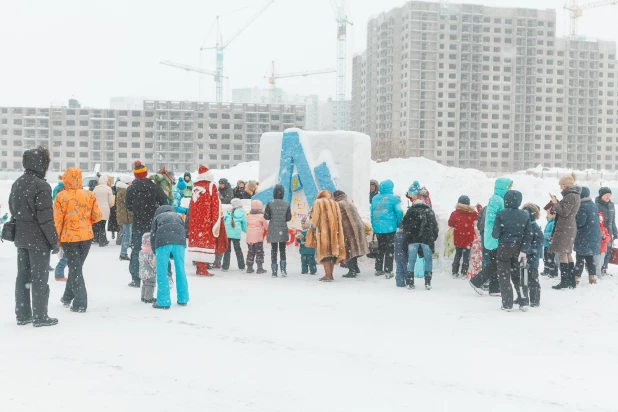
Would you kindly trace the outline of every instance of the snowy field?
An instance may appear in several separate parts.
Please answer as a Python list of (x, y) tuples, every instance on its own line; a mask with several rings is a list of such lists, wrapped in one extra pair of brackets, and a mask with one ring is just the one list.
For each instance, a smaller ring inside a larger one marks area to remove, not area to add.
[[(464, 281), (450, 278), (450, 261), (438, 261), (431, 291), (395, 288), (395, 279), (375, 278), (369, 260), (362, 262), (362, 274), (356, 279), (342, 279), (344, 269), (336, 268), (333, 283), (321, 284), (317, 276), (301, 275), (298, 253), (293, 247), (288, 247), (288, 279), (230, 271), (211, 278), (196, 278), (193, 266), (187, 265), (191, 301), (187, 307), (172, 306), (170, 311), (158, 311), (139, 301), (139, 290), (129, 288), (128, 263), (118, 261), (119, 247), (112, 243), (106, 248), (93, 247), (84, 268), (90, 304), (86, 314), (72, 313), (59, 302), (65, 284), (56, 282), (50, 272), (50, 316), (59, 317), (59, 325), (51, 328), (17, 327), (14, 315), (14, 278), (16, 271), (16, 251), (11, 243), (0, 244), (0, 411), (15, 412), (62, 411), (70, 412), (123, 411), (255, 411), (259, 412), (378, 411), (518, 411), (618, 411), (615, 391), (618, 362), (618, 270), (592, 287), (585, 280), (576, 291), (551, 291), (557, 281), (542, 278), (541, 308), (505, 313), (500, 310), (500, 298), (478, 296)], [(417, 167), (427, 161), (419, 159), (374, 165), (371, 176), (382, 179), (395, 175), (396, 191), (401, 194), (414, 178), (428, 186), (440, 217), (451, 212), (459, 194), (468, 193), (474, 202), (486, 203), (494, 181), (475, 171), (436, 167), (418, 177)], [(517, 190), (540, 205), (549, 189), (556, 191), (555, 181), (521, 176), (514, 178)], [(255, 178), (240, 168), (258, 168), (248, 164), (224, 174), (232, 180)], [(10, 181), (0, 182), (0, 204), (5, 208)], [(387, 165), (391, 163), (399, 169), (396, 174)]]

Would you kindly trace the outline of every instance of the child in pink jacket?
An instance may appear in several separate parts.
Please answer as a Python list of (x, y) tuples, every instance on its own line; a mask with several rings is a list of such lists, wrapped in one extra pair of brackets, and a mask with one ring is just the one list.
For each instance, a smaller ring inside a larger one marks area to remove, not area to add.
[(263, 267), (264, 259), (264, 235), (268, 228), (268, 223), (264, 218), (263, 205), (261, 201), (257, 200), (253, 200), (251, 203), (251, 210), (247, 220), (247, 237), (248, 250), (246, 262), (247, 268), (247, 273), (254, 273), (253, 265), (255, 260), (257, 264), (257, 273), (260, 274), (266, 273)]

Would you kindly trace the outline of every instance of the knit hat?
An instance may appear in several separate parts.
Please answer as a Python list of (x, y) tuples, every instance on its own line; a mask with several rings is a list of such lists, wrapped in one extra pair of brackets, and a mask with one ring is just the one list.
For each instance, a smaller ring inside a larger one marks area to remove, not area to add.
[(230, 201), (231, 205), (234, 209), (238, 208), (242, 208), (243, 206), (243, 204), (241, 200), (242, 199), (234, 198)]
[(533, 220), (538, 220), (540, 216), (540, 212), (539, 207), (533, 204), (529, 203), (528, 203), (524, 205), (522, 209), (524, 210), (528, 210), (531, 217), (535, 219)]
[(468, 205), (469, 207), (470, 203), (470, 199), (468, 196), (464, 195), (463, 195), (459, 197), (458, 202), (459, 204)]
[(333, 196), (335, 199), (338, 198), (338, 197), (343, 195), (344, 196), (346, 195), (345, 192), (344, 192), (340, 190), (336, 190), (333, 194)]
[(577, 176), (573, 173), (570, 174), (572, 175), (568, 175), (563, 177), (559, 180), (559, 185), (562, 186), (571, 187), (575, 185), (576, 177)]
[(583, 199), (589, 197), (590, 197), (590, 191), (588, 187), (582, 187), (581, 189), (580, 198)]
[(183, 179), (179, 179), (181, 180), (178, 180), (177, 187), (180, 191), (183, 191), (188, 188), (187, 187), (186, 183)]
[(152, 251), (151, 243), (150, 232), (143, 234), (142, 239), (141, 251), (145, 253), (151, 253)]
[(612, 192), (610, 188), (608, 187), (601, 187), (599, 190), (599, 196), (601, 197), (605, 195), (606, 194), (612, 194)]
[(138, 160), (137, 159), (134, 163), (134, 167), (133, 172), (136, 180), (137, 179), (145, 179), (147, 176), (147, 168)]

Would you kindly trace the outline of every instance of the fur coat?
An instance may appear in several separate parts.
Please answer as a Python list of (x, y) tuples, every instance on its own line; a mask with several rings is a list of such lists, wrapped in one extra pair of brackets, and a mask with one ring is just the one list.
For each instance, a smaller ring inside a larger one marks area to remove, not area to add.
[(369, 253), (368, 246), (363, 223), (356, 207), (350, 202), (345, 194), (342, 194), (335, 198), (340, 210), (343, 230), (346, 253), (345, 261), (348, 261), (353, 258), (365, 255)]
[(577, 186), (572, 186), (562, 192), (563, 198), (551, 208), (556, 214), (554, 229), (549, 249), (549, 252), (557, 254), (572, 254), (574, 243), (577, 232), (576, 215), (580, 208), (581, 198), (580, 199), (581, 188)]
[[(331, 191), (325, 190), (318, 193), (313, 205), (310, 214), (310, 219), (312, 223), (312, 230), (309, 230), (308, 235), (313, 232), (315, 243), (317, 263), (321, 263), (324, 258), (334, 257), (338, 261), (346, 257), (346, 251), (340, 210), (338, 205), (332, 198)], [(307, 246), (313, 247), (309, 239)]]

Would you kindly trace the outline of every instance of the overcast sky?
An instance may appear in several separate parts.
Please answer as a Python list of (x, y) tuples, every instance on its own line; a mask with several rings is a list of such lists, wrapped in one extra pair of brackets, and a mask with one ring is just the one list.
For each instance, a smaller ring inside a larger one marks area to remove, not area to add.
[[(199, 51), (201, 45), (210, 46), (215, 44), (214, 18), (220, 14), (224, 42), (269, 0), (52, 0), (3, 0), (0, 17), (0, 106), (48, 106), (75, 97), (88, 107), (108, 107), (110, 96), (142, 96), (153, 99), (197, 100), (199, 96), (199, 75), (160, 65), (162, 59), (196, 66), (215, 70), (215, 51)], [(268, 83), (264, 78), (269, 72), (271, 60), (275, 60), (278, 72), (282, 73), (335, 67), (336, 47), (336, 26), (329, 0), (277, 0), (227, 48), (223, 70), (230, 80), (225, 83), (225, 101), (231, 98), (230, 88), (261, 86), (267, 89)], [(348, 44), (348, 69), (353, 54), (363, 51), (366, 38), (366, 22), (370, 17), (404, 4), (404, 0), (347, 0), (346, 5), (349, 17), (355, 24), (350, 33)], [(580, 21), (580, 34), (618, 41), (618, 5), (587, 11)], [(319, 95), (323, 99), (335, 94), (335, 75), (320, 76), (280, 80), (278, 85), (288, 92)], [(564, 0), (472, 0), (467, 3), (479, 3), (492, 6), (543, 8), (557, 8), (558, 35), (564, 35), (565, 24)], [(215, 101), (215, 89), (212, 77), (203, 77), (203, 100)]]

